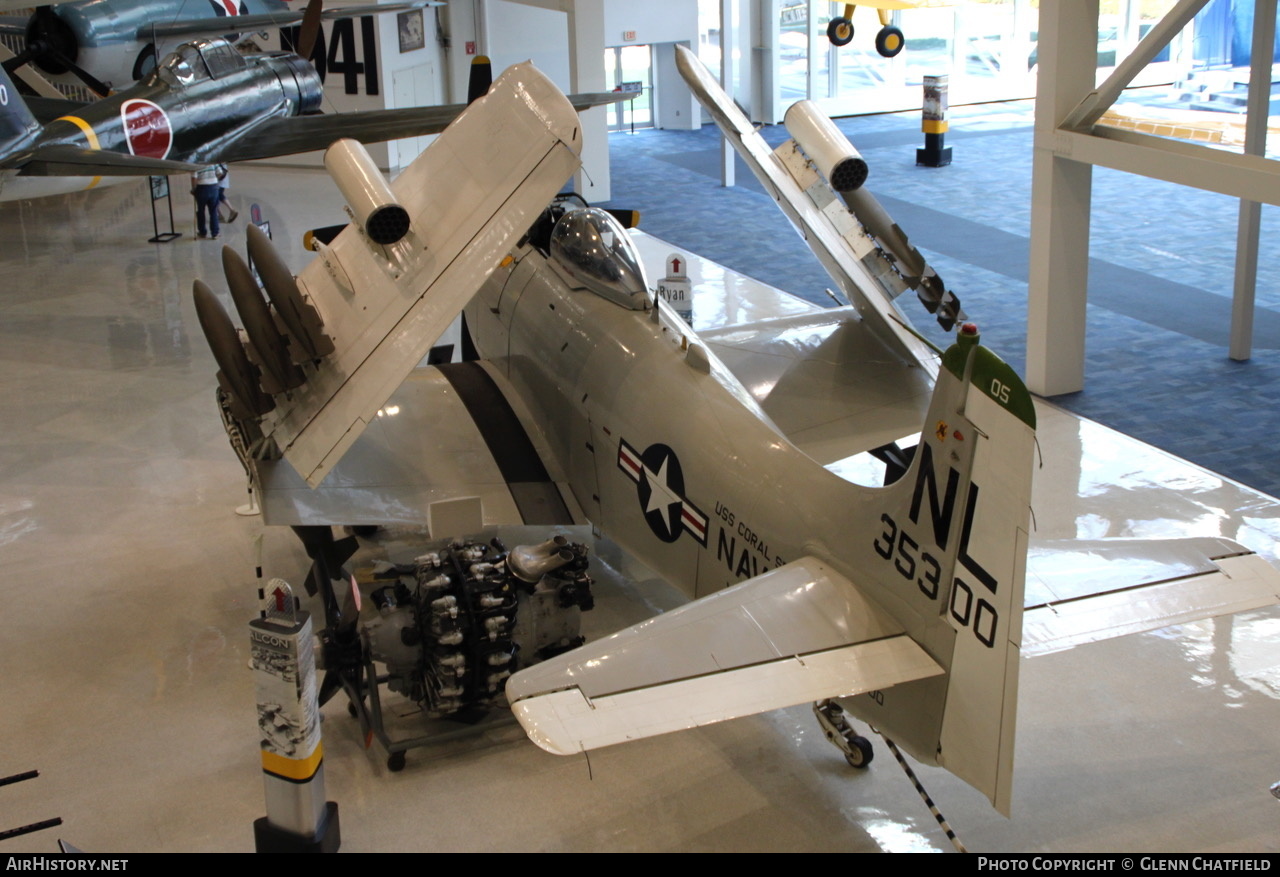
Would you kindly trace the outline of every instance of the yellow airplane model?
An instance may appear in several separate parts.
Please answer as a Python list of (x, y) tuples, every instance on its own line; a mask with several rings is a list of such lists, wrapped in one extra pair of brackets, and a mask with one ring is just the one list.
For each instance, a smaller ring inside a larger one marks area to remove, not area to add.
[(905, 46), (905, 38), (903, 32), (897, 27), (890, 23), (889, 16), (890, 11), (921, 8), (929, 6), (946, 5), (928, 0), (863, 0), (859, 3), (846, 3), (840, 16), (833, 17), (828, 24), (827, 35), (831, 43), (837, 47), (844, 46), (852, 41), (854, 34), (852, 19), (854, 10), (858, 5), (876, 9), (881, 26), (875, 37), (875, 49), (882, 57), (891, 58), (900, 53)]

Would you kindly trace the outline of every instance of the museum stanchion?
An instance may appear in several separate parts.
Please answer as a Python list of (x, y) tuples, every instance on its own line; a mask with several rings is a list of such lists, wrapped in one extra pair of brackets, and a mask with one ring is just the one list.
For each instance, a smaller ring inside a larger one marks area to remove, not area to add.
[(949, 127), (946, 118), (948, 107), (948, 75), (924, 76), (924, 89), (922, 129), (925, 135), (925, 147), (917, 150), (916, 166), (941, 167), (949, 165), (952, 160), (952, 148), (944, 146), (945, 134)]
[(249, 622), (267, 816), (254, 821), (255, 850), (260, 853), (273, 852), (336, 853), (341, 843), (338, 804), (325, 800), (324, 768), (316, 680), (312, 624), (309, 613), (298, 610), (290, 585), (275, 577), (259, 595), (265, 607), (260, 617)]
[[(167, 243), (181, 237), (181, 233), (174, 231), (174, 223), (172, 201), (168, 177), (164, 176), (149, 176), (151, 196), (151, 208), (153, 220), (153, 237), (149, 238), (147, 242), (156, 243)], [(167, 203), (169, 231), (161, 232), (158, 225), (157, 202), (163, 199)]]

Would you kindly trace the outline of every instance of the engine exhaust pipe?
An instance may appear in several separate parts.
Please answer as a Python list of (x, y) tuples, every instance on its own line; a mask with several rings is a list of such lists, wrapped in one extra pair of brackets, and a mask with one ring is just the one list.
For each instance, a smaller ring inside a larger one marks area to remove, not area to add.
[(568, 546), (568, 540), (562, 535), (558, 535), (541, 544), (530, 546), (515, 546), (507, 556), (507, 566), (516, 577), (530, 584), (536, 584), (545, 575), (563, 566), (574, 558), (575, 554)]

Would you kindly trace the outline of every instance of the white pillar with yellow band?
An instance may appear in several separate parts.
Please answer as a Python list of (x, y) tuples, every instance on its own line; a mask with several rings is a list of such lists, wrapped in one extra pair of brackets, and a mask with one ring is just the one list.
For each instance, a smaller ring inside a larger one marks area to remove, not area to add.
[(312, 625), (309, 613), (297, 611), (290, 587), (280, 579), (271, 579), (263, 596), (273, 610), (250, 622), (251, 657), (257, 695), (257, 710), (267, 815), (254, 823), (258, 852), (295, 851), (337, 848), (337, 805), (325, 800), (323, 757), (317, 691)]

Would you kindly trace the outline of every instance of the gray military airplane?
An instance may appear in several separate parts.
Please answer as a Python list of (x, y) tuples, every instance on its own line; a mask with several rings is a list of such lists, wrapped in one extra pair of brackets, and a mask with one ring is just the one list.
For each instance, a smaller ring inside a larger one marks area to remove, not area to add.
[[(58, 82), (80, 82), (104, 97), (111, 88), (123, 88), (147, 76), (178, 43), (194, 37), (223, 35), (232, 41), (267, 28), (282, 28), (304, 24), (304, 11), (292, 9), (282, 0), (82, 0), (37, 4), (23, 0), (0, 0), (0, 12), (36, 6), (31, 17), (0, 19), (0, 32), (21, 38), (23, 49), (3, 63), (10, 75), (27, 63)], [(324, 8), (308, 8), (317, 26), (319, 19), (341, 19), (442, 5), (434, 0), (415, 0), (405, 3)]]
[[(109, 98), (86, 105), (37, 99), (25, 102), (0, 70), (0, 202), (83, 190), (140, 175), (180, 173), (215, 163), (265, 158), (319, 149), (342, 137), (369, 142), (438, 133), (464, 109), (464, 104), (332, 114), (321, 114), (322, 87), (315, 69), (295, 53), (279, 52), (244, 56), (223, 39), (210, 37), (183, 44), (142, 82)], [(616, 101), (623, 95), (605, 93), (573, 97), (579, 109)], [(486, 58), (472, 65), (474, 90), (482, 94), (489, 78)]]
[[(829, 738), (854, 765), (868, 762), (871, 750), (844, 718), (846, 708), (923, 762), (948, 768), (1009, 812), (1019, 661), (1023, 655), (1278, 601), (1280, 576), (1265, 560), (1228, 540), (1125, 544), (1119, 551), (1196, 556), (1189, 572), (1113, 579), (1103, 593), (1063, 592), (1024, 611), (1036, 413), (1022, 380), (964, 323), (945, 352), (921, 338), (899, 308), (898, 297), (911, 288), (946, 326), (959, 305), (870, 196), (839, 200), (862, 185), (866, 167), (831, 121), (803, 102), (787, 113), (791, 140), (772, 151), (691, 53), (679, 51), (678, 64), (689, 85), (825, 264), (848, 306), (699, 334), (652, 293), (629, 234), (607, 213), (555, 195), (577, 166), (582, 134), (570, 103), (531, 65), (513, 67), (392, 184), (364, 172), (359, 145), (336, 143), (326, 161), (356, 220), (294, 279), (262, 235), (250, 234), (251, 254), (264, 271), (268, 304), (235, 251), (223, 249), (227, 279), (249, 340), (243, 342), (208, 285), (195, 281), (196, 307), (220, 368), (218, 380), (235, 435), (253, 459), (266, 522), (289, 525), (425, 523), (434, 538), (447, 538), (505, 524), (591, 524), (689, 595), (689, 604), (514, 674), (505, 688), (513, 709), (535, 743), (564, 755), (812, 700)], [(416, 367), (460, 310), (465, 315), (464, 362)], [(883, 487), (846, 481), (833, 464), (861, 453), (886, 461)], [(403, 219), (392, 236), (378, 218), (388, 210)]]

